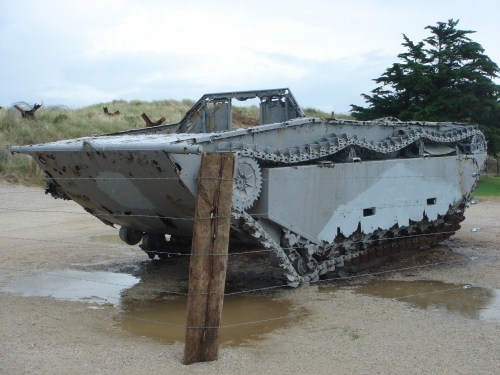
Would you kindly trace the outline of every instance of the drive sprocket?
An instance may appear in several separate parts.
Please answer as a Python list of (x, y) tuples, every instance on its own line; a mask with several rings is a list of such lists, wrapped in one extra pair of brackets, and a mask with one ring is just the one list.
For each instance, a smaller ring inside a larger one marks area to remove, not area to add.
[(238, 157), (236, 160), (235, 166), (233, 190), (233, 207), (245, 210), (251, 207), (255, 202), (259, 198), (262, 186), (262, 174), (259, 165), (256, 160), (250, 157)]
[(473, 136), (471, 140), (471, 145), (473, 145), (473, 150), (477, 152), (486, 152), (487, 148), (487, 143), (485, 138), (483, 134), (480, 133)]

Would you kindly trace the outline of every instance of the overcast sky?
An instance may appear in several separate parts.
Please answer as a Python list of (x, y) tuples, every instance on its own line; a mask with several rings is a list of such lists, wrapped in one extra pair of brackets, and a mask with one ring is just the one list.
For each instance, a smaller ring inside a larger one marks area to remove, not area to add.
[(483, 46), (492, 60), (500, 64), (500, 0), (421, 0), (417, 1), (393, 0), (298, 1), (290, 0), (213, 1), (97, 0), (74, 1), (42, 0), (0, 0), (0, 106), (8, 106), (19, 101), (43, 103), (47, 105), (62, 104), (75, 107), (116, 99), (133, 99), (146, 100), (198, 98), (205, 93), (284, 87), (289, 87), (301, 106), (319, 108), (326, 111), (348, 112), (351, 104), (364, 104), (360, 94), (376, 88), (372, 79), (381, 75), (397, 58), (397, 54), (402, 52), (402, 33), (414, 41), (419, 41), (430, 35), (425, 26), (452, 18), (461, 20), (457, 28), (478, 31), (471, 37)]

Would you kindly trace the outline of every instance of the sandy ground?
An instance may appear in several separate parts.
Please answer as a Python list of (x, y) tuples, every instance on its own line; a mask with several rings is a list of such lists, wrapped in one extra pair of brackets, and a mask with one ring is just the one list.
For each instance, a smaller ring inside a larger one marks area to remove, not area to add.
[[(273, 297), (291, 302), (295, 309), (311, 314), (294, 320), (285, 327), (266, 334), (264, 339), (237, 347), (222, 346), (219, 361), (186, 366), (182, 364), (183, 344), (165, 345), (147, 337), (134, 335), (123, 330), (116, 324), (117, 308), (91, 309), (87, 303), (57, 300), (50, 297), (26, 297), (0, 292), (0, 374), (7, 374), (213, 374), (310, 374), (500, 374), (500, 323), (457, 316), (446, 316), (413, 308), (401, 301), (354, 294), (355, 284), (338, 284), (330, 293), (318, 293), (318, 284), (296, 289), (277, 289)], [(38, 189), (0, 183), (0, 289), (22, 275), (71, 269), (84, 270), (119, 270), (140, 273), (145, 282), (163, 282), (171, 288), (187, 288), (187, 261), (156, 266), (138, 248), (117, 244), (102, 244), (89, 241), (90, 236), (118, 233), (115, 229), (105, 226), (73, 203), (54, 200)], [(437, 280), (500, 290), (500, 271), (499, 237), (500, 199), (482, 199), (481, 204), (470, 207), (466, 214), (467, 218), (458, 234), (443, 245), (422, 255), (384, 266), (386, 270), (450, 259), (477, 257), (477, 260), (414, 269), (388, 274), (384, 277), (408, 280)], [(250, 258), (235, 260), (231, 257), (227, 285), (238, 288), (242, 284), (253, 287), (279, 284), (280, 280), (274, 269), (266, 266), (262, 259)], [(249, 263), (262, 264), (261, 269), (244, 267)], [(373, 278), (358, 279), (357, 283), (373, 282)], [(481, 232), (471, 233), (470, 228), (481, 227)]]

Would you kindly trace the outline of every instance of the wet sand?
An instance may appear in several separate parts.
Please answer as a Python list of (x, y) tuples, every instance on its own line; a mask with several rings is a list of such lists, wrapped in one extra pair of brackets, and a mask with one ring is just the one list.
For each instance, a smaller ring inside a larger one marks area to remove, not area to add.
[[(303, 314), (288, 320), (287, 324), (249, 341), (237, 345), (223, 344), (219, 361), (186, 366), (182, 365), (183, 343), (163, 341), (125, 328), (122, 317), (127, 306), (95, 301), (73, 301), (37, 296), (26, 296), (0, 292), (0, 374), (190, 374), (194, 373), (221, 374), (309, 374), (418, 374), (500, 374), (500, 322), (465, 314), (444, 314), (396, 299), (359, 292), (357, 285), (369, 285), (387, 281), (433, 280), (460, 286), (465, 285), (492, 291), (500, 289), (499, 221), (500, 217), (500, 199), (482, 198), (480, 204), (470, 207), (460, 231), (443, 245), (373, 271), (405, 268), (404, 271), (373, 277), (354, 279), (348, 282), (322, 283), (296, 289), (277, 289), (265, 297), (282, 303), (286, 314)], [(136, 287), (125, 290), (122, 300), (139, 304), (169, 297), (155, 288), (182, 291), (187, 289), (188, 258), (174, 258), (165, 262), (151, 262), (141, 250), (112, 240), (117, 230), (106, 226), (86, 213), (78, 205), (45, 196), (41, 188), (31, 188), (0, 182), (0, 257), (0, 288), (4, 289), (20, 278), (71, 271), (99, 272), (108, 271), (127, 273), (141, 278), (148, 287), (147, 292)], [(281, 284), (280, 273), (268, 265), (265, 257), (255, 255), (251, 257), (232, 257), (229, 262), (228, 285), (229, 290), (251, 289)], [(464, 261), (420, 268), (413, 267), (458, 259)], [(332, 287), (326, 292), (317, 290), (325, 286)], [(480, 227), (480, 232), (471, 233), (470, 229)]]

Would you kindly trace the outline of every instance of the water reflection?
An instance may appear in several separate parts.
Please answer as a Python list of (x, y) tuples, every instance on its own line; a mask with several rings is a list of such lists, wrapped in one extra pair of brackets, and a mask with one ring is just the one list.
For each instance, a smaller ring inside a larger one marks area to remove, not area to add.
[(1, 291), (26, 296), (50, 296), (54, 298), (64, 300), (79, 301), (102, 304), (109, 303), (115, 305), (119, 305), (120, 301), (120, 293), (125, 289), (130, 287), (139, 282), (138, 278), (128, 274), (101, 271), (87, 272), (75, 270), (59, 270), (50, 272), (19, 277), (7, 285)]
[[(168, 343), (185, 340), (185, 328), (187, 316), (187, 298), (176, 298), (174, 299), (161, 299), (141, 301), (124, 299), (121, 306), (123, 313), (118, 322), (122, 328), (136, 335), (150, 337), (163, 343)], [(281, 301), (265, 296), (246, 296), (233, 296), (225, 297), (223, 308), (221, 325), (225, 326), (255, 321), (291, 316), (298, 314), (290, 311), (291, 305), (289, 301)], [(284, 327), (296, 321), (297, 317), (292, 317), (251, 324), (241, 325), (221, 329), (221, 343), (228, 345), (241, 345), (253, 340), (261, 339), (262, 335), (275, 329)], [(159, 324), (155, 322), (162, 322), (165, 324)]]
[[(462, 315), (474, 319), (493, 320), (495, 321), (500, 320), (500, 291), (487, 289), (478, 287), (470, 287), (466, 284), (462, 285), (445, 283), (440, 281), (429, 281), (425, 280), (409, 281), (382, 280), (360, 286), (355, 289), (355, 293), (383, 298), (388, 298), (395, 299), (409, 304), (410, 306), (443, 315)], [(331, 292), (337, 288), (326, 287), (319, 290), (322, 292)]]

